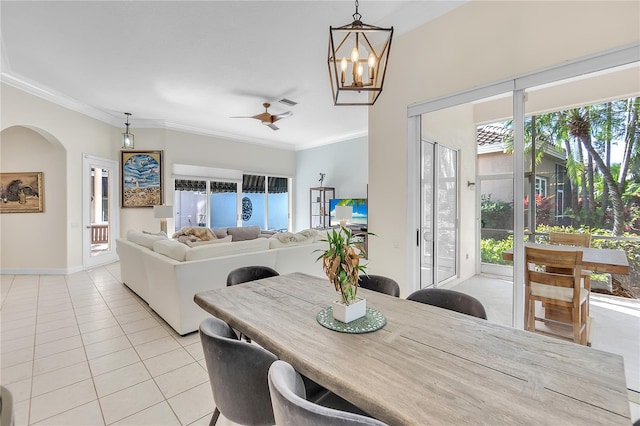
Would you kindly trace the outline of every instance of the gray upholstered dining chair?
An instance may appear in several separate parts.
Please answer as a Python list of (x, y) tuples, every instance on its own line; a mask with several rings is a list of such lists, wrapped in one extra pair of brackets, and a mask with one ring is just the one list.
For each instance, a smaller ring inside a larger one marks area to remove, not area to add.
[(480, 301), (469, 295), (459, 292), (453, 290), (429, 288), (430, 289), (422, 289), (414, 292), (407, 297), (407, 300), (415, 301), (477, 317), (483, 319), (487, 319), (486, 311)]
[(268, 380), (275, 420), (277, 425), (282, 426), (351, 426), (356, 425), (383, 426), (386, 424), (369, 417), (325, 407), (314, 403), (305, 399), (305, 389), (303, 381), (300, 375), (290, 364), (280, 360), (274, 362), (269, 369)]
[[(278, 276), (278, 272), (271, 268), (266, 266), (257, 265), (255, 266), (251, 266), (241, 267), (233, 270), (228, 274), (226, 284), (227, 286), (231, 286), (261, 279)], [(247, 342), (251, 342), (250, 338), (239, 333), (240, 340), (244, 338)]]
[(221, 412), (228, 420), (245, 425), (273, 425), (275, 422), (272, 409), (267, 378), (269, 367), (277, 358), (274, 354), (258, 346), (239, 340), (232, 328), (226, 323), (215, 317), (209, 317), (200, 324), (199, 330), (214, 400), (216, 407), (210, 425), (215, 425)]
[(398, 283), (390, 278), (378, 275), (368, 274), (370, 275), (363, 275), (359, 276), (359, 286), (363, 288), (386, 294), (396, 297), (399, 297), (400, 293), (400, 289)]
[(13, 426), (15, 421), (14, 415), (13, 398), (11, 393), (5, 386), (0, 386), (0, 426)]
[(231, 271), (228, 275), (226, 285), (229, 286), (271, 277), (280, 275), (279, 273), (270, 267), (264, 266), (246, 266)]

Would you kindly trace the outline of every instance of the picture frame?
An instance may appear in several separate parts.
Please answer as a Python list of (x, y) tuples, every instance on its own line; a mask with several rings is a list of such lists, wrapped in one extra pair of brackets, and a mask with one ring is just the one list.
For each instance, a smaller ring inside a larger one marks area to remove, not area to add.
[(150, 207), (163, 204), (163, 151), (159, 150), (154, 151), (128, 150), (122, 150), (120, 158), (121, 182), (121, 205), (123, 208), (134, 207)]
[(44, 172), (13, 172), (11, 173), (0, 173), (0, 213), (39, 213), (44, 212)]

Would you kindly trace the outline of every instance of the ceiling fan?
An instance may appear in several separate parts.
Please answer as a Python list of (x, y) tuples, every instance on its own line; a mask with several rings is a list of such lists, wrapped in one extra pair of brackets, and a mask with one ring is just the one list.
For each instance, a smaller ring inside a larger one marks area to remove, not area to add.
[(270, 103), (263, 103), (263, 107), (265, 108), (265, 112), (253, 116), (249, 116), (231, 117), (234, 118), (251, 118), (260, 120), (263, 124), (269, 127), (273, 130), (280, 130), (274, 123), (279, 120), (285, 118), (289, 117), (293, 115), (293, 111), (289, 111), (279, 114), (272, 115), (268, 112), (268, 108), (271, 106)]

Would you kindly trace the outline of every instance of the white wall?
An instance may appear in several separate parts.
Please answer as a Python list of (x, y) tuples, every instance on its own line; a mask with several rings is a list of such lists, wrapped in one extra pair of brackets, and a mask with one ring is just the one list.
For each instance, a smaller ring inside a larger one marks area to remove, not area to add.
[(368, 158), (367, 137), (359, 138), (296, 152), (295, 196), (294, 213), (295, 211), (294, 226), (295, 232), (310, 227), (310, 195), (309, 188), (320, 186), (319, 179), (321, 172), (326, 174), (323, 186), (336, 188), (336, 198), (367, 198)]
[[(407, 260), (411, 255), (406, 248), (410, 237), (407, 233), (407, 117), (407, 106), (417, 102), (433, 99), (596, 53), (640, 41), (640, 3), (623, 1), (563, 2), (520, 1), (516, 2), (482, 2), (469, 3), (421, 27), (394, 40), (383, 94), (369, 112), (369, 194), (370, 226), (379, 236), (369, 240), (370, 272), (389, 276), (397, 280), (405, 293), (414, 285), (408, 282)], [(461, 150), (462, 164), (471, 164), (475, 153), (475, 143)], [(476, 233), (462, 234), (461, 246), (476, 247)], [(463, 210), (461, 227), (469, 226), (465, 222), (475, 220), (475, 215)]]

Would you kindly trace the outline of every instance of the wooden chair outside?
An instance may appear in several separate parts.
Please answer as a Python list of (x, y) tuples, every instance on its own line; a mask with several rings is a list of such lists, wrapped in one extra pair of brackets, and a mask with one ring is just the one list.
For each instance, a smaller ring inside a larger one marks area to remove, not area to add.
[[(562, 251), (550, 249), (525, 247), (527, 269), (525, 273), (525, 330), (562, 338), (586, 345), (588, 341), (588, 323), (587, 303), (589, 291), (582, 286), (582, 252), (578, 250), (574, 251)], [(569, 323), (545, 317), (536, 316), (535, 307), (537, 301), (544, 303), (546, 309), (552, 306), (565, 307), (569, 312), (570, 316)], [(567, 274), (548, 271), (549, 269), (571, 271)], [(537, 327), (537, 322), (542, 324), (541, 328)]]
[(549, 238), (550, 244), (555, 245), (566, 245), (582, 247), (591, 247), (591, 235), (584, 233), (571, 233), (549, 232)]
[[(585, 233), (572, 233), (550, 232), (549, 237), (550, 244), (555, 245), (564, 245), (582, 247), (591, 247), (591, 234)], [(591, 290), (591, 280), (590, 282), (591, 271), (587, 270), (583, 270), (583, 283), (586, 290), (590, 292)], [(587, 316), (589, 316), (589, 297), (587, 300)], [(555, 271), (551, 270), (548, 272), (567, 273), (567, 271)]]

